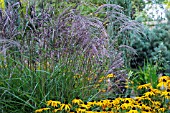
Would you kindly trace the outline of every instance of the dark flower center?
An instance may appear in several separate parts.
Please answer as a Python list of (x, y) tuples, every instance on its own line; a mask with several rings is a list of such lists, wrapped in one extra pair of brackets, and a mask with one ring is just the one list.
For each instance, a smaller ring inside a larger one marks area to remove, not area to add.
[(126, 99), (126, 103), (129, 103), (128, 99), (127, 101)]
[(166, 79), (163, 79), (163, 82), (166, 82)]
[(135, 110), (137, 108), (133, 107), (132, 110)]

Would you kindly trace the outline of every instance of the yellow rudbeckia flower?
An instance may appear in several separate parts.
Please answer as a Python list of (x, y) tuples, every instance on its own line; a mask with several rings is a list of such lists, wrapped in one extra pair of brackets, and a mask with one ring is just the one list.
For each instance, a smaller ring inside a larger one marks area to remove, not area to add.
[(34, 112), (36, 113), (40, 113), (44, 111), (50, 110), (50, 108), (40, 108), (42, 109), (38, 109)]
[(109, 74), (105, 77), (108, 78), (112, 78), (116, 75), (112, 74)]
[(140, 89), (145, 88), (146, 89), (151, 88), (151, 83), (147, 83), (149, 84), (144, 84), (137, 87), (137, 89)]
[(0, 0), (0, 9), (4, 10), (5, 8), (5, 1), (4, 0)]
[(163, 82), (167, 82), (167, 80), (170, 80), (170, 77), (168, 76), (163, 76), (161, 77), (160, 77), (158, 81), (160, 82), (158, 83)]
[(147, 97), (155, 95), (153, 92), (148, 92), (144, 93), (144, 96)]
[(62, 103), (59, 101), (54, 101), (51, 100), (47, 101), (47, 106), (59, 107), (57, 106), (60, 105)]
[(69, 110), (70, 112), (71, 106), (72, 108), (71, 104), (61, 104), (61, 105), (60, 109), (63, 110), (63, 109), (68, 112)]
[(140, 113), (136, 110), (129, 110), (131, 111), (127, 112), (128, 113)]
[(76, 98), (72, 100), (73, 105), (74, 104), (78, 104), (79, 105), (83, 103), (83, 102), (80, 98), (76, 97)]

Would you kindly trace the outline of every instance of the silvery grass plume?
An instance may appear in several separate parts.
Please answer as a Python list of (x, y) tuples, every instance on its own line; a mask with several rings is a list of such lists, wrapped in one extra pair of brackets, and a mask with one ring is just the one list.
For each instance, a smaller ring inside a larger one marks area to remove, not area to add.
[(17, 29), (18, 20), (17, 22), (18, 18), (18, 14), (16, 10), (14, 10), (14, 6), (15, 7), (19, 4), (17, 3), (16, 3), (12, 5), (10, 4), (8, 4), (8, 7), (3, 12), (1, 9), (0, 20), (0, 54), (1, 52), (3, 56), (6, 57), (6, 51), (9, 49), (17, 47), (18, 49), (20, 48), (20, 44), (16, 39), (17, 36), (20, 35), (20, 31), (19, 33)]
[[(120, 48), (124, 48), (129, 50), (136, 54), (136, 51), (131, 47), (127, 45), (119, 45), (118, 41), (122, 34), (126, 34), (126, 33), (130, 32), (138, 34), (138, 35), (143, 34), (141, 24), (130, 19), (125, 15), (123, 14), (123, 10), (120, 6), (113, 4), (104, 4), (98, 8), (94, 14), (100, 14), (98, 13), (106, 14), (105, 18), (95, 17), (85, 16), (81, 15), (79, 11), (78, 10), (74, 8), (70, 8), (66, 9), (63, 13), (59, 15), (57, 23), (57, 33), (59, 38), (56, 44), (57, 49), (58, 48), (62, 48), (62, 50), (57, 52), (62, 56), (62, 54), (71, 54), (75, 52), (74, 50), (76, 50), (77, 54), (81, 54), (82, 52), (88, 57), (92, 59), (94, 55), (96, 59), (96, 62), (101, 64), (102, 66), (106, 60), (104, 59), (109, 59), (110, 64), (109, 64), (108, 68), (108, 72), (106, 72), (106, 74), (113, 73), (117, 75), (117, 78), (113, 80), (113, 82), (118, 81), (125, 81), (126, 77), (126, 72), (119, 69), (123, 67), (124, 63), (123, 53)], [(111, 27), (114, 28), (116, 25), (116, 29), (111, 29), (111, 33), (108, 32), (107, 28)], [(112, 32), (116, 32), (116, 34), (112, 39), (111, 35)], [(122, 86), (115, 85), (121, 90), (117, 92), (122, 92), (121, 89)], [(105, 27), (104, 23), (108, 23)], [(128, 41), (128, 37), (124, 37), (122, 38), (127, 38)], [(107, 8), (110, 10), (105, 10)]]

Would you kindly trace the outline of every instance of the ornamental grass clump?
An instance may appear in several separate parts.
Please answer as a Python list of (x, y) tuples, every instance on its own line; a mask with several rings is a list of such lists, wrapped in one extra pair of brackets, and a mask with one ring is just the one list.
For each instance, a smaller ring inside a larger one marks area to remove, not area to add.
[[(138, 86), (138, 90), (146, 89), (148, 90), (144, 93), (140, 95), (142, 96), (137, 95), (133, 98), (127, 97), (120, 97), (113, 99), (109, 98), (96, 101), (95, 100), (86, 102), (77, 97), (70, 102), (70, 104), (62, 104), (61, 102), (57, 101), (51, 101), (53, 100), (47, 101), (46, 108), (37, 109), (35, 112), (38, 113), (45, 111), (57, 112), (61, 112), (66, 111), (64, 112), (69, 112), (92, 113), (98, 113), (96, 112), (105, 113), (150, 113), (169, 113), (170, 109), (169, 104), (170, 106), (170, 81), (169, 83), (170, 77), (168, 76), (163, 76), (159, 78), (157, 88), (153, 88), (151, 84), (150, 83), (141, 85)], [(160, 89), (160, 85), (158, 85), (162, 82), (164, 82), (163, 86), (161, 87), (165, 87), (164, 89)], [(55, 104), (52, 103), (57, 103)]]

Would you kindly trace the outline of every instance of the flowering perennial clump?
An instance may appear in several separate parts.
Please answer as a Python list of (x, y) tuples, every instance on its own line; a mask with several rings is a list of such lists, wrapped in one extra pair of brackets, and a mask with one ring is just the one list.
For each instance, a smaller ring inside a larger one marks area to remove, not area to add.
[[(128, 97), (126, 98), (120, 98), (120, 97), (113, 99), (106, 99), (97, 101), (93, 101), (85, 102), (81, 100), (81, 99), (77, 97), (78, 98), (73, 99), (71, 103), (62, 103), (59, 101), (54, 101), (50, 100), (46, 102), (47, 107), (45, 108), (38, 109), (34, 112), (39, 113), (40, 113), (44, 111), (59, 112), (63, 112), (75, 113), (73, 112), (82, 113), (100, 113), (98, 112), (105, 113), (169, 113), (170, 111), (170, 77), (168, 76), (163, 76), (159, 78), (159, 82), (157, 86), (157, 89), (153, 88), (151, 83), (150, 85), (150, 83), (138, 86), (138, 90), (146, 89), (148, 90), (141, 95), (142, 96), (137, 96), (133, 98)], [(163, 89), (160, 87), (164, 87)]]

